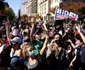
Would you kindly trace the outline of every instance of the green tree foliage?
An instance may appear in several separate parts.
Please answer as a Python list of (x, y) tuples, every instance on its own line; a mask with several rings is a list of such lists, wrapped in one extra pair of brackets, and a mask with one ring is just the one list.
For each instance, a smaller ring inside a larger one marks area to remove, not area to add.
[(43, 20), (43, 17), (41, 16), (37, 13), (36, 12), (35, 18), (38, 19)]
[(8, 19), (13, 19), (15, 17), (15, 13), (13, 12), (12, 8), (7, 7), (7, 8), (4, 9), (4, 15), (8, 16), (10, 18)]

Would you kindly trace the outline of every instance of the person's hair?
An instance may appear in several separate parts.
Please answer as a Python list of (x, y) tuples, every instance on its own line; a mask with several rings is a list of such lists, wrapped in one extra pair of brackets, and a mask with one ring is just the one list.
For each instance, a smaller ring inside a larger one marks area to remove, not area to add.
[(85, 29), (85, 23), (82, 28)]
[(40, 34), (44, 32), (43, 31), (42, 28), (38, 28), (36, 34)]
[(79, 40), (81, 41), (79, 42), (83, 42), (83, 41), (80, 35), (78, 34), (74, 36), (76, 37), (75, 38)]
[(25, 42), (30, 42), (30, 38), (27, 36), (25, 36), (24, 41)]
[(62, 38), (61, 34), (57, 33), (56, 34), (55, 32), (53, 37), (56, 37), (54, 36), (58, 35), (61, 37), (58, 39), (62, 39)]
[(22, 52), (21, 50), (21, 57), (25, 59), (28, 59), (29, 58), (29, 54), (27, 50), (27, 48), (31, 48), (29, 49), (32, 50), (34, 48), (30, 45), (23, 44), (21, 48)]
[(61, 41), (59, 40), (55, 40), (56, 45), (57, 44), (61, 44)]

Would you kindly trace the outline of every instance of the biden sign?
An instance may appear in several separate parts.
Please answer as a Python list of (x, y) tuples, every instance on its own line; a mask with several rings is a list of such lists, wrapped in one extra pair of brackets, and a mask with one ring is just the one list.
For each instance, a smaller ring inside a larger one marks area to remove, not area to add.
[(72, 13), (74, 12), (69, 12), (69, 11), (58, 8), (57, 8), (55, 13), (54, 20), (61, 20), (69, 18), (73, 20), (78, 20), (78, 14)]

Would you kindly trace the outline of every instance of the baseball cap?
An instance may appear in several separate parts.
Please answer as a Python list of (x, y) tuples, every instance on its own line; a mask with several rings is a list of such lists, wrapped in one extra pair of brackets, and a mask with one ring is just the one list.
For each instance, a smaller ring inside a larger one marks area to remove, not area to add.
[(18, 29), (14, 29), (13, 33), (12, 33), (14, 36), (19, 35), (19, 30)]
[(11, 41), (11, 43), (19, 43), (20, 44), (21, 42), (21, 38), (19, 37), (15, 37), (9, 41)]

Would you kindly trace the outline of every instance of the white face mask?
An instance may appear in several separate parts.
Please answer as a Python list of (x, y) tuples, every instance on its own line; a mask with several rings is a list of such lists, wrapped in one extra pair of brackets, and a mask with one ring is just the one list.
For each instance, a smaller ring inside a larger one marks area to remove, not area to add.
[(62, 30), (59, 30), (59, 34), (63, 35)]
[(79, 44), (81, 43), (77, 42), (75, 43), (77, 47), (81, 45)]
[(35, 56), (34, 51), (30, 51), (29, 54), (29, 56)]
[(67, 50), (67, 53), (70, 53), (71, 51), (72, 50)]

